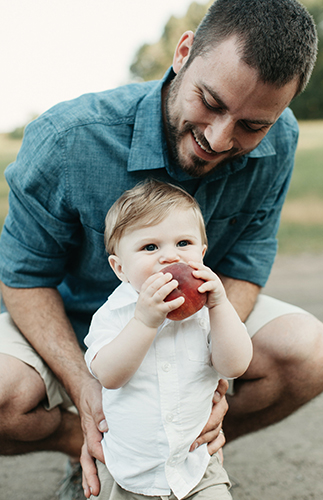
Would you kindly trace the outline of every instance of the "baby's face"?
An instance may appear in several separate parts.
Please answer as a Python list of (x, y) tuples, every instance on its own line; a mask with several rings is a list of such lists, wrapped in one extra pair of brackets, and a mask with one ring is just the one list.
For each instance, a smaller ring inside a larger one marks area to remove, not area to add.
[(176, 210), (176, 214), (171, 214), (167, 216), (158, 224), (148, 227), (140, 227), (125, 233), (118, 245), (117, 257), (119, 261), (119, 278), (126, 282), (130, 282), (135, 289), (139, 292), (142, 285), (148, 277), (155, 273), (159, 272), (165, 267), (176, 262), (188, 263), (189, 261), (202, 262), (206, 247), (202, 242), (202, 238), (199, 225), (193, 210)]

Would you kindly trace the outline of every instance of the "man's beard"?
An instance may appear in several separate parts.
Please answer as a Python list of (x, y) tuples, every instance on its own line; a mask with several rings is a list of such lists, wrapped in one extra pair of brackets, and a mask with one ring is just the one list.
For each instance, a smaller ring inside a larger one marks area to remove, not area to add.
[(175, 109), (177, 96), (179, 95), (181, 83), (186, 69), (182, 69), (171, 83), (166, 97), (165, 108), (165, 117), (167, 138), (171, 156), (174, 162), (186, 173), (193, 177), (202, 177), (207, 175), (215, 170), (218, 170), (233, 159), (243, 155), (238, 154), (238, 149), (233, 147), (230, 151), (230, 155), (216, 165), (210, 170), (206, 170), (209, 166), (210, 162), (192, 154), (188, 160), (181, 157), (179, 150), (180, 143), (183, 138), (194, 131), (200, 142), (208, 149), (212, 149), (204, 137), (200, 137), (200, 134), (191, 123), (186, 122), (182, 130), (179, 130), (178, 124), (179, 122), (179, 116), (175, 114), (171, 117), (171, 108)]
[(168, 110), (167, 109), (167, 101), (166, 104), (166, 123), (168, 135), (168, 144), (170, 148), (170, 152), (173, 160), (182, 170), (188, 174), (193, 177), (201, 177), (205, 175), (204, 170), (208, 163), (208, 162), (196, 156), (192, 156), (190, 161), (186, 161), (180, 157), (179, 150), (179, 144), (183, 137), (189, 133), (192, 129), (191, 124), (187, 123), (184, 127), (182, 131), (179, 131), (177, 127), (171, 123)]

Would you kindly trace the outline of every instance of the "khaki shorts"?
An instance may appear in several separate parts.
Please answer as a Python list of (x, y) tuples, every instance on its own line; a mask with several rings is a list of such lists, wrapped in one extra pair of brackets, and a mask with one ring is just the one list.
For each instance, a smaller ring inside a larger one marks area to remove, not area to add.
[[(48, 404), (45, 406), (49, 410), (61, 404), (64, 408), (69, 408), (72, 403), (61, 384), (58, 381), (46, 364), (14, 325), (8, 313), (4, 313), (0, 315), (0, 353), (11, 355), (21, 360), (35, 369), (40, 375), (44, 382), (46, 388)], [(248, 331), (251, 337), (261, 328), (270, 321), (282, 315), (293, 313), (308, 313), (300, 308), (275, 299), (265, 295), (260, 294), (256, 304), (246, 323)]]
[[(232, 500), (232, 495), (228, 492), (231, 485), (227, 474), (221, 464), (217, 453), (210, 457), (210, 461), (203, 477), (199, 483), (184, 499), (207, 500)], [(105, 465), (97, 460), (98, 473), (101, 485), (101, 490), (98, 497), (90, 497), (91, 500), (146, 500), (177, 500), (174, 494), (167, 496), (148, 496), (140, 494), (136, 494), (125, 490), (118, 485), (113, 479)]]
[(76, 411), (75, 407), (63, 387), (58, 381), (47, 365), (23, 336), (13, 323), (8, 313), (2, 313), (0, 316), (0, 353), (10, 355), (19, 359), (36, 370), (40, 375), (44, 382), (47, 395), (47, 401), (44, 406), (48, 411), (59, 405), (70, 411)]

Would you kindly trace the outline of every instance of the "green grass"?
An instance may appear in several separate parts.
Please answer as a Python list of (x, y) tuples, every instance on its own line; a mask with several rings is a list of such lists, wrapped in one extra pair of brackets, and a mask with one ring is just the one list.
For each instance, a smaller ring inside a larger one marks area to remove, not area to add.
[(291, 199), (302, 198), (310, 196), (318, 197), (323, 199), (323, 121), (300, 122), (300, 137), (295, 162), (295, 167), (290, 188), (287, 199)]
[(21, 140), (11, 140), (8, 136), (4, 134), (0, 134), (0, 230), (2, 229), (3, 223), (8, 210), (8, 187), (4, 175), (4, 170), (10, 163), (14, 161), (19, 150), (21, 144)]
[(312, 253), (323, 253), (323, 224), (320, 225), (316, 224), (307, 224), (284, 222), (284, 220), (281, 224), (278, 235), (279, 249), (279, 254), (289, 254)]
[[(279, 247), (279, 253), (323, 252), (323, 121), (300, 122), (300, 139), (296, 157), (294, 173), (282, 216), (280, 228), (278, 233)], [(21, 145), (21, 141), (9, 139), (7, 135), (0, 133), (0, 228), (1, 230), (8, 207), (7, 199), (8, 188), (3, 175), (6, 166), (14, 160)]]
[(304, 252), (323, 253), (323, 121), (300, 122), (300, 138), (296, 155), (294, 172), (282, 215), (280, 227), (278, 234), (279, 248), (279, 253), (289, 253), (298, 254)]

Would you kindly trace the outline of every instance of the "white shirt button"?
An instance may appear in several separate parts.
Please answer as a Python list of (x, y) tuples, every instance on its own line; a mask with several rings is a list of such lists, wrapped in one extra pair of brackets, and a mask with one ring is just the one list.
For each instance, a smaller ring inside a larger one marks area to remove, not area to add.
[(166, 421), (168, 422), (172, 422), (174, 418), (174, 415), (172, 413), (168, 413), (166, 416)]
[(199, 320), (199, 324), (202, 328), (206, 328), (207, 326), (207, 321), (205, 319), (201, 319)]
[(162, 368), (165, 372), (169, 372), (171, 369), (171, 364), (167, 362), (163, 364)]

